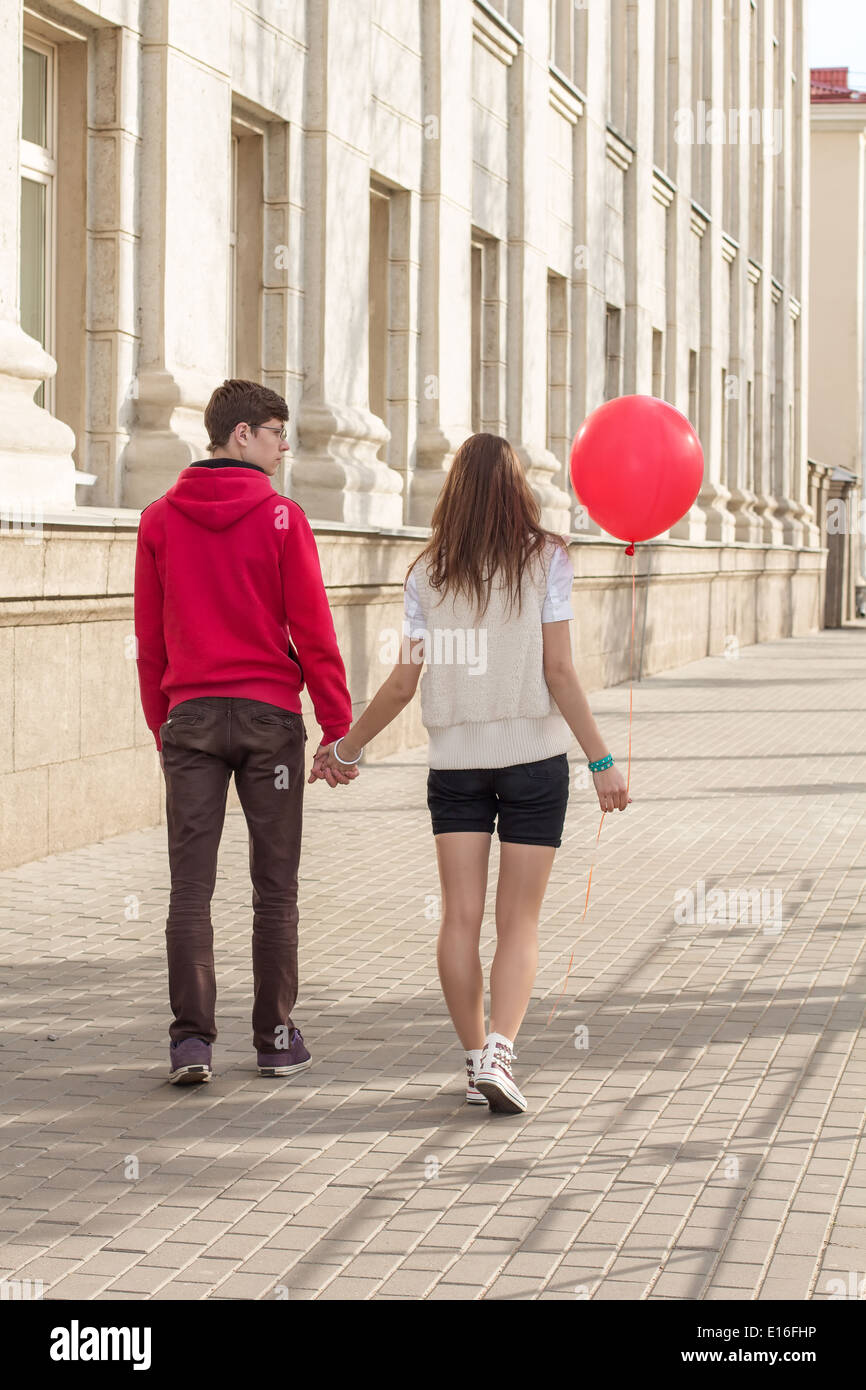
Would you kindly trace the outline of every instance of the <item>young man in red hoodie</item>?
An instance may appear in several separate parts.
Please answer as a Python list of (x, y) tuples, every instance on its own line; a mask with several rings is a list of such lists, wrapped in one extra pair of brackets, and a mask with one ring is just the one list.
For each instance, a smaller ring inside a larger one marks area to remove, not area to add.
[(171, 1009), (170, 1082), (210, 1081), (216, 993), (210, 908), (231, 774), (248, 824), (253, 892), (253, 1038), (260, 1075), (293, 1076), (310, 1066), (310, 1055), (290, 1017), (298, 991), (298, 866), (301, 842), (306, 732), (300, 710), (300, 692), (307, 683), (323, 738), (310, 775), (336, 787), (357, 776), (357, 768), (330, 770), (324, 750), (351, 728), (352, 707), (313, 534), (301, 506), (276, 492), (270, 482), (286, 449), (287, 404), (277, 393), (252, 381), (228, 380), (213, 393), (204, 414), (211, 458), (186, 466), (168, 492), (142, 510), (137, 543), (134, 602), (138, 671), (143, 711), (155, 739), (164, 773), (171, 888), (166, 934)]

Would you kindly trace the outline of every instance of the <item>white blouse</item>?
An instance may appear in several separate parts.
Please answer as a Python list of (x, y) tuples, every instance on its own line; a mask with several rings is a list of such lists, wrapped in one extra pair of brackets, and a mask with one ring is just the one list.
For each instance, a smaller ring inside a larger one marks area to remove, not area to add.
[[(542, 623), (573, 620), (570, 596), (575, 576), (569, 556), (560, 546), (555, 546), (548, 569), (548, 584), (541, 617)], [(426, 635), (426, 628), (413, 572), (409, 576), (404, 592), (404, 620), (409, 624), (408, 631), (409, 638)]]

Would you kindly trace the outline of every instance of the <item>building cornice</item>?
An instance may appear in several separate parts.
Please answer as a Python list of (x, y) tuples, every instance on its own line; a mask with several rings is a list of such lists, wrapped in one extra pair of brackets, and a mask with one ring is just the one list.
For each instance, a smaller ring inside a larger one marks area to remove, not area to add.
[(810, 109), (810, 125), (812, 129), (853, 133), (858, 131), (866, 133), (866, 103), (852, 103), (824, 103), (812, 105)]
[(677, 192), (676, 185), (661, 170), (654, 166), (652, 173), (652, 196), (662, 207), (666, 208), (670, 206)]
[(606, 129), (606, 154), (608, 159), (617, 167), (625, 172), (634, 160), (634, 151), (631, 145), (612, 127), (608, 125)]
[(572, 83), (555, 66), (549, 65), (550, 84), (549, 95), (551, 107), (572, 124), (576, 126), (578, 119), (584, 114), (585, 98), (576, 86)]
[(692, 199), (690, 213), (690, 225), (691, 229), (699, 238), (703, 236), (711, 221), (711, 215)]
[(473, 24), (473, 38), (482, 46), (506, 66), (511, 66), (523, 42), (522, 36), (496, 11), (483, 0), (474, 0), (472, 20)]

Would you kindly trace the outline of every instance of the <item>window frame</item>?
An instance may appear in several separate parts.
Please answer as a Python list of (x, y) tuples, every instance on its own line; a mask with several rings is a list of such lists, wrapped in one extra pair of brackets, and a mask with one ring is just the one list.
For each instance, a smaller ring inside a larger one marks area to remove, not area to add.
[[(230, 120), (229, 163), (229, 199), (227, 232), (228, 258), (226, 287), (227, 303), (227, 354), (230, 378), (237, 378), (238, 372), (258, 382), (264, 374), (264, 296), (265, 284), (263, 266), (265, 227), (265, 185), (267, 162), (267, 122), (233, 101)], [(242, 237), (249, 234), (249, 225), (242, 225), (240, 195), (242, 177), (250, 171), (241, 162), (245, 155), (240, 145), (249, 141), (257, 143), (255, 148), (258, 200), (253, 214), (254, 228), (255, 275), (250, 262), (240, 263)], [(239, 328), (238, 297), (245, 274), (256, 281), (256, 325), (254, 362), (238, 362)]]
[(239, 136), (233, 128), (230, 131), (230, 173), (228, 237), (229, 257), (227, 292), (227, 334), (229, 349), (228, 374), (230, 379), (235, 379), (237, 371), (237, 342), (236, 325), (237, 321), (238, 247), (237, 213), (238, 191)]
[[(23, 182), (27, 180), (45, 187), (44, 234), (44, 326), (42, 347), (56, 361), (56, 298), (57, 210), (56, 185), (57, 167), (58, 61), (57, 46), (25, 29), (21, 41), (21, 82), (19, 104), (19, 116), (23, 105), (24, 86), (23, 69), (23, 50), (27, 48), (42, 54), (47, 59), (45, 92), (46, 110), (45, 128), (47, 144), (43, 147), (19, 136), (19, 172), (18, 187), (19, 209), (18, 285), (20, 320), (23, 258), (24, 250), (21, 234), (20, 214)], [(34, 395), (36, 402), (53, 415), (55, 407), (55, 378), (53, 372)]]

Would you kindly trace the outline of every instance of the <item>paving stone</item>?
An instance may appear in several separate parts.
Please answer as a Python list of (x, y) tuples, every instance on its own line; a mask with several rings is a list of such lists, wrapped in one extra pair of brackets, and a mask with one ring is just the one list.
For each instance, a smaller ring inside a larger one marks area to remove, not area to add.
[[(220, 1008), (216, 1078), (200, 1091), (167, 1085), (164, 927), (169, 888), (164, 825), (127, 834), (0, 873), (0, 957), (15, 962), (8, 1002), (24, 1022), (4, 1028), (0, 1112), (14, 1122), (0, 1133), (0, 1277), (43, 1278), (46, 1296), (107, 1300), (272, 1298), (281, 1284), (292, 1299), (577, 1300), (583, 1284), (592, 1299), (805, 1297), (821, 1260), (814, 1296), (825, 1297), (827, 1281), (865, 1267), (866, 1172), (854, 1167), (866, 1068), (853, 1047), (861, 1020), (855, 985), (864, 957), (866, 796), (866, 622), (740, 650), (736, 661), (710, 656), (635, 686), (631, 804), (626, 817), (606, 817), (599, 843), (592, 792), (574, 790), (541, 918), (539, 976), (519, 1038), (517, 1076), (531, 1104), (526, 1116), (469, 1114), (463, 1100), (463, 1057), (440, 994), (428, 895), (438, 895), (422, 748), (369, 763), (347, 795), (318, 784), (305, 790), (305, 841), (300, 884), (302, 975), (297, 1014), (317, 1063), (293, 1086), (267, 1087), (251, 1067), (248, 836), (240, 811), (227, 813), (214, 903)], [(783, 930), (769, 937), (755, 921), (677, 921), (676, 906), (700, 884), (726, 892), (782, 891)], [(627, 744), (628, 684), (591, 693), (592, 708), (614, 751)], [(486, 972), (494, 949), (498, 841), (494, 835), (481, 948)], [(137, 1043), (124, 1067), (105, 1069), (107, 1041), (121, 1029)], [(63, 1041), (33, 1063), (32, 1040), (44, 1017)], [(835, 711), (821, 726), (821, 782), (813, 781), (815, 710)], [(588, 916), (581, 920), (590, 855), (596, 854)], [(576, 1022), (588, 1025), (590, 1049), (574, 1048)], [(130, 893), (139, 898), (139, 918), (121, 916)], [(566, 967), (578, 941), (565, 999), (559, 1000)], [(141, 1176), (125, 1176), (133, 1154)]]

